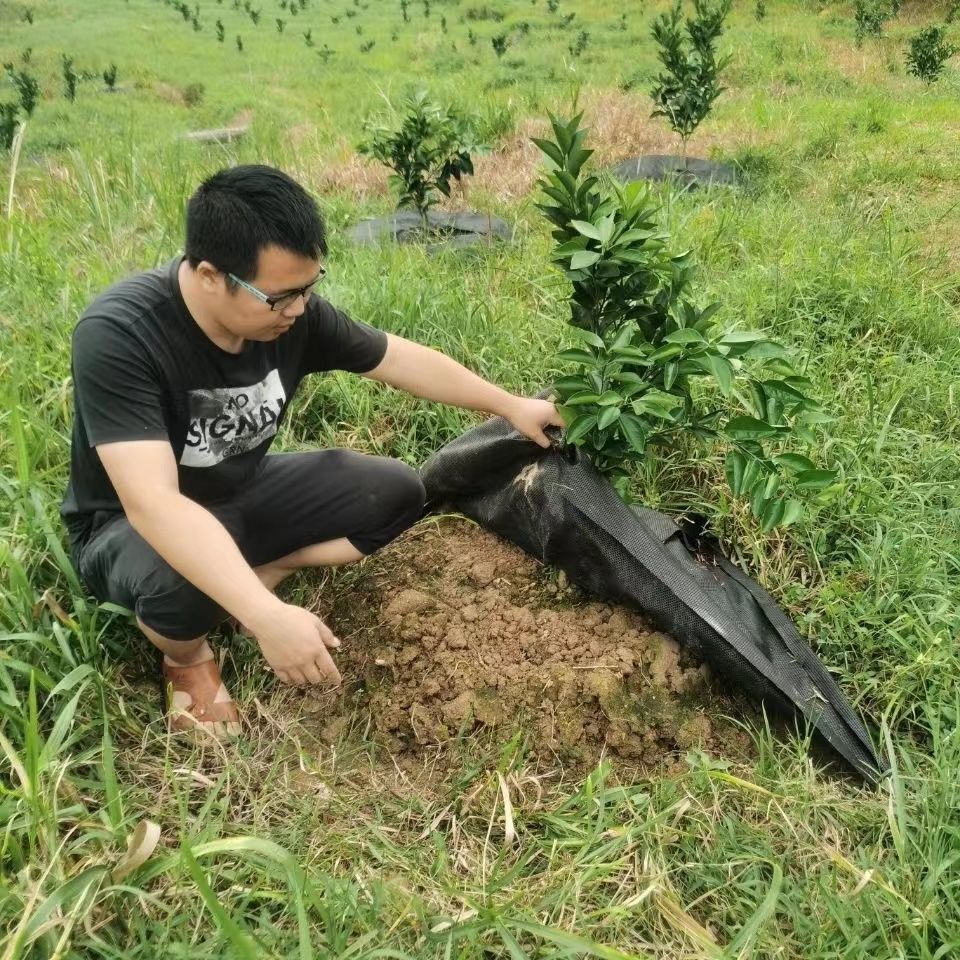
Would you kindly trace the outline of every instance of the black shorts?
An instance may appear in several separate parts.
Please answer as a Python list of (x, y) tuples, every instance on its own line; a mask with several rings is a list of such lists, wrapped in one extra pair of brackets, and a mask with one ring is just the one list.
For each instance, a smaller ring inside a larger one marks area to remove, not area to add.
[[(251, 483), (233, 499), (204, 506), (222, 522), (251, 566), (266, 564), (312, 544), (345, 538), (363, 554), (369, 554), (388, 543), (422, 516), (425, 490), (416, 471), (398, 460), (338, 449), (266, 455)], [(103, 521), (73, 558), (81, 577), (98, 600), (112, 602), (134, 611), (143, 623), (168, 639), (190, 640), (210, 631), (228, 615), (222, 608), (171, 567), (132, 527), (122, 512)]]

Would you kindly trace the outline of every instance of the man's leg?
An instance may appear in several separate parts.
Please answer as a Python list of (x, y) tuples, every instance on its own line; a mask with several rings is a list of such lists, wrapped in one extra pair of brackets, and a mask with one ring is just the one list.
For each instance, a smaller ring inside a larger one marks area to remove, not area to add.
[[(424, 490), (416, 472), (398, 461), (338, 450), (272, 455), (257, 480), (233, 505), (237, 514), (221, 518), (264, 584), (271, 589), (298, 568), (351, 563), (377, 550), (417, 520), (422, 513)], [(239, 717), (220, 680), (206, 636), (227, 615), (220, 607), (175, 571), (120, 517), (98, 532), (79, 557), (80, 574), (96, 596), (136, 611), (138, 624), (151, 643), (164, 653), (165, 672), (175, 670), (179, 685), (174, 691), (190, 695), (188, 677), (206, 678), (193, 689), (214, 709), (198, 724), (214, 733)]]
[(239, 728), (239, 713), (222, 684), (206, 636), (224, 617), (223, 609), (170, 567), (132, 527), (122, 514), (102, 527), (82, 550), (78, 559), (79, 573), (98, 599), (113, 602), (135, 611), (137, 622), (144, 635), (163, 653), (163, 674), (173, 685), (174, 693), (169, 705), (177, 709), (170, 725), (176, 728), (197, 725), (216, 735), (236, 732)]
[[(306, 567), (337, 566), (357, 561), (364, 556), (345, 538), (308, 546), (270, 563), (252, 569), (268, 589), (273, 590), (286, 578), (298, 570)], [(137, 617), (138, 626), (153, 646), (161, 651), (166, 665), (176, 668), (187, 668), (207, 663), (215, 658), (205, 634), (191, 640), (173, 640), (159, 634)], [(238, 734), (240, 730), (239, 714), (232, 701), (222, 701), (220, 713), (230, 714), (223, 719), (212, 721), (194, 721), (193, 725), (204, 729), (217, 736)], [(198, 679), (207, 687), (216, 682), (219, 690), (220, 680), (218, 670), (214, 678), (212, 665)], [(190, 674), (181, 673), (182, 679), (187, 680)], [(200, 695), (201, 691), (195, 689), (191, 695)]]
[(355, 562), (363, 558), (364, 554), (351, 544), (347, 537), (312, 545), (302, 548), (276, 560), (254, 567), (254, 571), (267, 588), (273, 590), (281, 582), (299, 569), (310, 567), (339, 566)]

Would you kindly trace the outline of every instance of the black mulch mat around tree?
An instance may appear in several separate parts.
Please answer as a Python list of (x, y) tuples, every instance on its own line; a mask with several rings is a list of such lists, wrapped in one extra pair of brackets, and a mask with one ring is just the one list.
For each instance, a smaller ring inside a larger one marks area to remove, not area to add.
[(347, 237), (352, 243), (362, 246), (378, 245), (387, 242), (426, 244), (428, 249), (445, 249), (499, 241), (510, 241), (513, 231), (506, 222), (499, 218), (477, 213), (448, 213), (432, 210), (428, 212), (428, 228), (425, 232), (420, 216), (416, 211), (403, 210), (381, 217), (361, 221), (347, 231)]
[(611, 169), (611, 173), (616, 179), (626, 182), (638, 180), (664, 181), (672, 179), (687, 189), (713, 185), (734, 186), (738, 183), (735, 169), (732, 165), (696, 158), (687, 158), (686, 166), (681, 155), (648, 155), (626, 159)]

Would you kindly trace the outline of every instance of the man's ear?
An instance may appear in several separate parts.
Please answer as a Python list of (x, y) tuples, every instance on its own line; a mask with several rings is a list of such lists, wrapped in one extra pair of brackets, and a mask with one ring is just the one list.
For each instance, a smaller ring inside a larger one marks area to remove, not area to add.
[(204, 260), (199, 263), (195, 269), (195, 275), (203, 291), (208, 294), (219, 294), (225, 285), (229, 288), (226, 276), (211, 263)]

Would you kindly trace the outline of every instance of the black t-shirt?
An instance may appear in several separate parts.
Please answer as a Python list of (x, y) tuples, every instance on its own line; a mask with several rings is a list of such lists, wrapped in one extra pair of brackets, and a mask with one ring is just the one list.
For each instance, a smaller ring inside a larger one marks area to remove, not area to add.
[(383, 332), (353, 320), (316, 295), (309, 300), (304, 313), (290, 330), (269, 342), (245, 341), (241, 352), (233, 355), (214, 344), (190, 315), (179, 288), (178, 269), (183, 258), (179, 256), (165, 266), (128, 277), (108, 288), (89, 305), (74, 330), (72, 368), (75, 402), (70, 479), (61, 510), (75, 552), (106, 517), (123, 509), (94, 447), (98, 444), (143, 439), (169, 439), (177, 461), (180, 492), (202, 504), (227, 499), (250, 479), (266, 453), (302, 378), (308, 373), (339, 369), (362, 373), (375, 368), (385, 355), (387, 339)]

